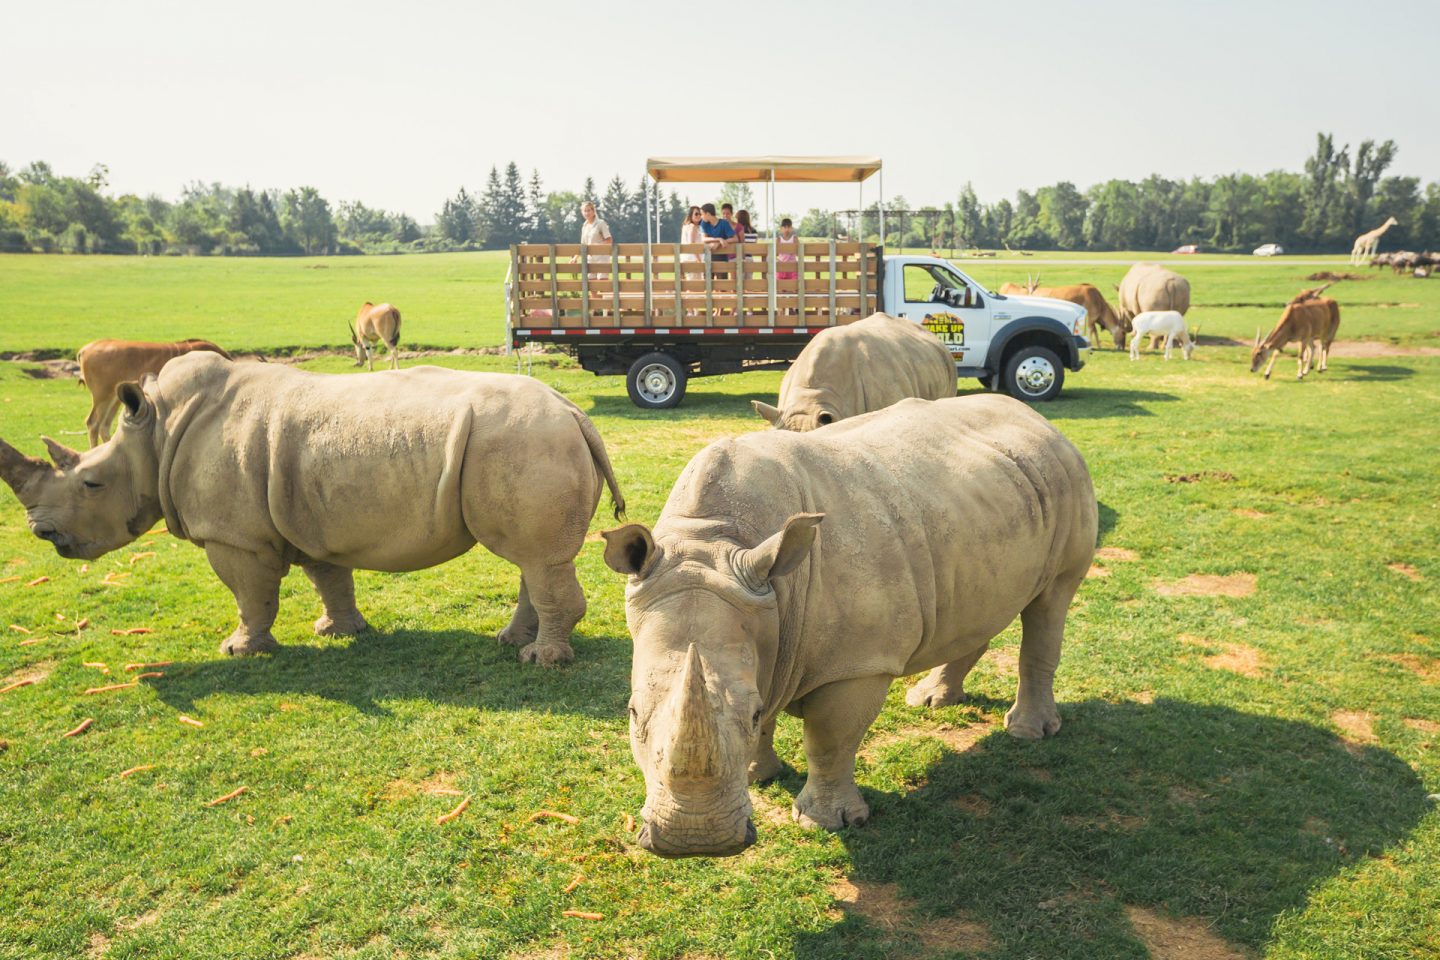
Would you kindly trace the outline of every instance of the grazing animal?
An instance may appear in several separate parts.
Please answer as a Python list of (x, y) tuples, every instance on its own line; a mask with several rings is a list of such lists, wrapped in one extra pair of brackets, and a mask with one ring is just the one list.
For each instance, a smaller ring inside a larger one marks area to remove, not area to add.
[(947, 349), (935, 335), (907, 319), (877, 313), (863, 320), (822, 331), (807, 344), (781, 382), (778, 407), (752, 400), (755, 411), (778, 429), (809, 431), (836, 421), (883, 408), (908, 397), (939, 399), (956, 396), (955, 362)]
[(1061, 726), (1052, 690), (1068, 608), (1093, 559), (1099, 510), (1084, 459), (1063, 435), (1023, 403), (1004, 396), (980, 395), (932, 401), (913, 399), (812, 432), (763, 431), (712, 443), (695, 456), (677, 480), (653, 530), (636, 523), (606, 532), (605, 563), (628, 578), (625, 612), (634, 643), (629, 714), (632, 749), (647, 786), (640, 845), (665, 857), (736, 854), (755, 840), (747, 782), (772, 778), (782, 770), (772, 742), (781, 711), (802, 717), (809, 775), (792, 808), (800, 825), (833, 829), (865, 823), (869, 810), (854, 782), (855, 753), (895, 678), (932, 670), (906, 697), (911, 705), (938, 707), (964, 700), (963, 679), (994, 638), (1019, 616), (1023, 625), (1017, 698), (1004, 721), (1012, 737), (1039, 740)]
[(1382, 225), (1357, 237), (1352, 248), (1351, 261), (1352, 266), (1364, 263), (1367, 258), (1373, 257), (1376, 253), (1380, 238), (1392, 227), (1398, 225), (1398, 221), (1391, 215)]
[(1275, 328), (1262, 341), (1258, 328), (1251, 358), (1251, 373), (1257, 372), (1268, 358), (1263, 377), (1269, 379), (1274, 365), (1285, 345), (1291, 342), (1298, 342), (1300, 347), (1299, 364), (1297, 379), (1303, 379), (1311, 368), (1317, 351), (1319, 355), (1318, 371), (1327, 371), (1328, 352), (1337, 332), (1340, 321), (1339, 303), (1325, 296), (1314, 299), (1297, 300), (1287, 304)]
[(267, 364), (235, 364), (201, 351), (167, 363), (157, 379), (119, 385), (124, 411), (114, 440), (83, 455), (45, 438), (55, 466), (22, 455), (0, 440), (0, 475), (25, 507), (30, 530), (67, 558), (92, 560), (135, 540), (163, 517), (170, 533), (203, 547), (214, 571), (235, 596), (241, 623), (219, 647), (226, 654), (260, 653), (278, 648), (272, 632), (282, 579), (292, 564), (302, 567), (321, 597), (325, 614), (315, 623), (316, 634), (350, 634), (368, 627), (355, 604), (352, 570), (411, 571), (438, 565), (480, 544), (520, 567), (519, 601), (500, 642), (520, 646), (520, 660), (548, 664), (571, 659), (570, 633), (587, 606), (573, 564), (604, 486), (608, 486), (618, 515), (624, 505), (602, 441), (590, 419), (561, 394), (529, 377), (419, 367), (379, 378), (336, 377)]
[(164, 365), (175, 358), (197, 350), (214, 352), (230, 360), (230, 354), (215, 344), (205, 340), (191, 339), (170, 343), (146, 342), (104, 339), (91, 342), (81, 347), (77, 353), (81, 383), (92, 395), (92, 407), (86, 418), (86, 426), (91, 448), (109, 439), (116, 414), (121, 406), (115, 392), (119, 384), (126, 381), (142, 381), (146, 375), (158, 375)]
[(1191, 359), (1195, 341), (1187, 329), (1184, 317), (1178, 311), (1148, 311), (1137, 315), (1132, 321), (1132, 330), (1133, 336), (1130, 342), (1129, 355), (1132, 361), (1140, 359), (1140, 343), (1142, 338), (1164, 337), (1164, 359), (1168, 361), (1171, 356), (1172, 345), (1178, 338), (1184, 359)]
[(1092, 344), (1098, 344), (1098, 328), (1103, 327), (1110, 335), (1117, 349), (1125, 349), (1126, 333), (1118, 316), (1097, 287), (1088, 283), (1046, 288), (1039, 286), (1039, 276), (1032, 279), (1028, 277), (1025, 287), (1012, 283), (1002, 284), (998, 292), (1003, 295), (1030, 295), (1069, 301), (1085, 308), (1087, 312), (1087, 335)]
[(400, 311), (388, 302), (377, 305), (367, 302), (359, 309), (354, 323), (350, 327), (351, 338), (354, 345), (357, 358), (356, 366), (366, 363), (369, 370), (373, 372), (373, 353), (372, 342), (383, 342), (386, 346), (392, 369), (399, 369), (397, 349), (401, 322)]

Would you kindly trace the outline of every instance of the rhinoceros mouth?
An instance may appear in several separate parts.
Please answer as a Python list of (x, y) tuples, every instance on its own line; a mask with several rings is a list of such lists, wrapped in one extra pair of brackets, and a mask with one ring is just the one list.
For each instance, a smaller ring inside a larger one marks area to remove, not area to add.
[(674, 844), (648, 821), (643, 825), (637, 839), (643, 849), (658, 856), (668, 859), (679, 859), (695, 857), (722, 857), (738, 855), (756, 842), (757, 834), (753, 821), (747, 818), (743, 837), (725, 841), (694, 840), (688, 837), (680, 838), (680, 842)]

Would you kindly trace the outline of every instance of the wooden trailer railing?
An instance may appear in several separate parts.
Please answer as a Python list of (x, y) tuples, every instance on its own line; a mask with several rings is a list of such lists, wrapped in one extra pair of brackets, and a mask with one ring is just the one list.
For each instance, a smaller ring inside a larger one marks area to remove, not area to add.
[(728, 262), (713, 256), (705, 245), (627, 243), (601, 247), (573, 244), (519, 244), (511, 247), (509, 322), (512, 329), (645, 327), (649, 328), (694, 327), (756, 328), (828, 326), (852, 322), (875, 312), (879, 306), (883, 255), (879, 245), (831, 241), (802, 242), (779, 250), (796, 253), (796, 261), (781, 261), (769, 241), (728, 247)]

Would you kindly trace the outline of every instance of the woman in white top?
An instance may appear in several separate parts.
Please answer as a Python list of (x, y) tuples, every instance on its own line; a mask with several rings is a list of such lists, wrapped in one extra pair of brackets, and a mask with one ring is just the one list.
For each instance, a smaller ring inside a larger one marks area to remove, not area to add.
[[(704, 236), (700, 226), (702, 218), (702, 212), (700, 207), (691, 205), (680, 231), (680, 242), (684, 245), (699, 245), (704, 243)], [(682, 262), (692, 263), (701, 261), (701, 254), (686, 252), (681, 255)], [(698, 280), (703, 279), (703, 272), (686, 270), (683, 274), (684, 280)], [(696, 310), (686, 310), (686, 316), (696, 316)]]

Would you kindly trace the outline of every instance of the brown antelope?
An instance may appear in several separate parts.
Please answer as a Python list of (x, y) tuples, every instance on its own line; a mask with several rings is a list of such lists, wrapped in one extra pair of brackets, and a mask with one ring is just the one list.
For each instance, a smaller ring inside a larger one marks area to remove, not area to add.
[(1009, 283), (1002, 284), (998, 292), (1003, 295), (1022, 294), (1064, 300), (1084, 307), (1087, 312), (1087, 337), (1098, 347), (1098, 327), (1102, 325), (1111, 336), (1117, 349), (1125, 349), (1126, 334), (1117, 315), (1098, 288), (1089, 283), (1047, 288), (1039, 287), (1039, 275), (1032, 277), (1027, 274), (1027, 281), (1023, 288), (1019, 284)]
[(121, 382), (142, 381), (146, 375), (158, 375), (161, 369), (169, 360), (196, 350), (210, 351), (231, 359), (230, 355), (220, 347), (206, 340), (192, 339), (170, 343), (144, 342), (103, 339), (83, 345), (76, 354), (80, 369), (80, 382), (92, 394), (92, 407), (85, 421), (91, 448), (110, 439), (112, 425), (120, 405), (115, 390)]
[(1319, 354), (1318, 370), (1323, 372), (1327, 369), (1328, 351), (1341, 321), (1338, 303), (1329, 297), (1317, 297), (1313, 299), (1297, 300), (1287, 304), (1279, 321), (1269, 335), (1262, 340), (1258, 328), (1251, 358), (1251, 372), (1257, 372), (1268, 358), (1263, 377), (1269, 379), (1274, 365), (1285, 345), (1293, 341), (1300, 344), (1299, 366), (1297, 379), (1302, 379), (1310, 371), (1317, 349)]
[(376, 305), (367, 301), (358, 311), (355, 321), (350, 327), (351, 338), (354, 345), (357, 359), (356, 366), (368, 363), (368, 369), (373, 371), (373, 353), (372, 342), (383, 342), (386, 346), (392, 369), (399, 369), (397, 351), (401, 320), (400, 312), (388, 302)]

